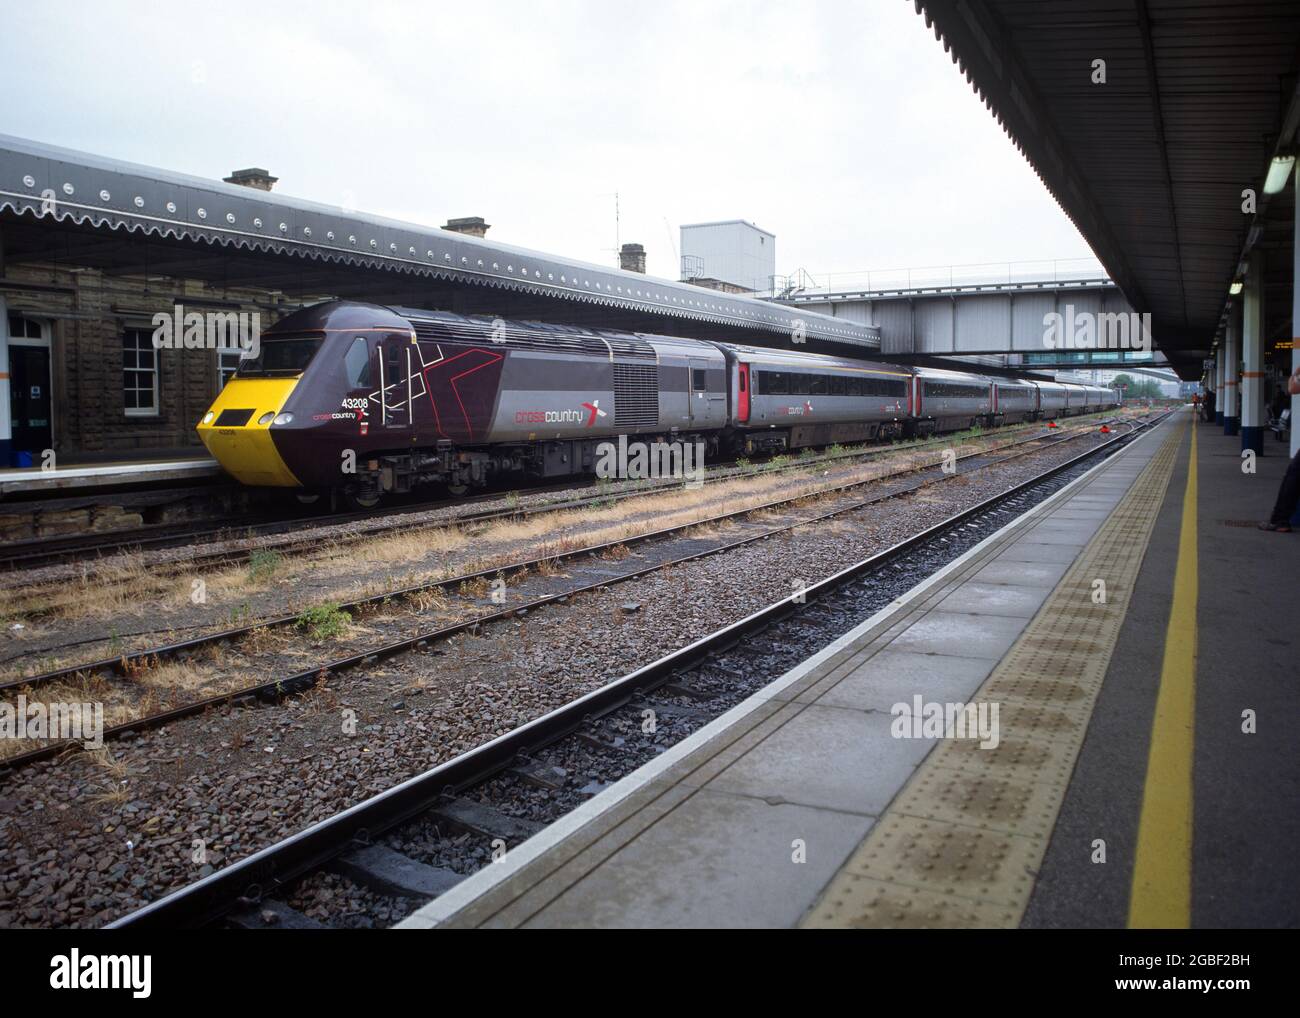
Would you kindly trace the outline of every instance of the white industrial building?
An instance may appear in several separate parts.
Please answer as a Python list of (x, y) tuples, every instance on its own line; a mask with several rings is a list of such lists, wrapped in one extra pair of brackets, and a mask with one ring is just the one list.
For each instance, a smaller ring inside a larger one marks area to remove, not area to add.
[(684, 225), (680, 227), (681, 245), (682, 279), (708, 284), (719, 283), (747, 292), (766, 293), (771, 291), (775, 274), (775, 236), (742, 219)]

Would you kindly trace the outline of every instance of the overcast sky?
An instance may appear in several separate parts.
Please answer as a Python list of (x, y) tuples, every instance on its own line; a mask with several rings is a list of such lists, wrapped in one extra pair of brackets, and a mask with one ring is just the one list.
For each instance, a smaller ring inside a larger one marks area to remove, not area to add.
[(777, 235), (777, 271), (843, 272), (972, 263), (1091, 258), (1087, 246), (906, 0), (839, 2), (626, 2), (324, 3), (152, 3), (101, 2), (5, 4), (0, 35), (0, 132), (217, 179), (239, 166), (260, 165), (280, 177), (280, 192), (435, 226), (454, 216), (483, 215), (494, 239), (596, 262), (615, 264), (615, 191), (620, 195), (620, 239), (646, 245), (651, 273), (676, 278), (679, 224), (741, 217)]

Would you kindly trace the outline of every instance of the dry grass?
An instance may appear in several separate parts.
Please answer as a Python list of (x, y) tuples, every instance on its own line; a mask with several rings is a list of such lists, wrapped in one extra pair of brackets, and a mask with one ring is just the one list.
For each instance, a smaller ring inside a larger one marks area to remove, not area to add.
[(100, 749), (88, 751), (88, 756), (95, 766), (103, 770), (108, 778), (119, 783), (127, 779), (130, 770), (125, 762), (114, 757), (109, 749), (105, 747)]
[[(33, 688), (25, 687), (17, 691), (25, 695), (28, 704), (87, 703), (102, 704), (104, 729), (138, 719), (165, 709), (239, 689), (252, 683), (249, 677), (220, 674), (209, 667), (188, 662), (170, 662), (153, 666), (142, 664), (130, 676), (115, 681), (96, 676), (82, 675)], [(49, 744), (45, 741), (25, 739), (0, 739), (0, 760)], [(6, 702), (16, 706), (16, 693), (6, 697)], [(95, 762), (100, 763), (112, 758), (97, 757)]]
[[(305, 577), (326, 583), (312, 592), (311, 602), (348, 602), (378, 596), (396, 587), (435, 582), (459, 575), (507, 566), (517, 559), (520, 546), (531, 548), (538, 561), (531, 567), (540, 575), (555, 575), (561, 557), (597, 544), (629, 541), (658, 530), (682, 526), (754, 508), (768, 501), (795, 499), (798, 505), (812, 505), (834, 487), (880, 479), (904, 471), (939, 464), (944, 449), (955, 448), (959, 455), (992, 451), (1010, 444), (1017, 436), (1002, 432), (970, 438), (944, 436), (898, 450), (897, 454), (868, 461), (809, 462), (785, 473), (765, 472), (719, 481), (702, 488), (676, 487), (596, 507), (549, 512), (520, 519), (496, 521), (472, 530), (443, 524), (348, 542), (329, 542), (315, 549), (276, 561), (273, 568), (252, 571), (244, 564), (161, 575), (150, 571), (139, 555), (121, 557), (96, 575), (25, 590), (0, 589), (0, 618), (30, 620), (34, 615), (57, 623), (75, 620), (128, 622), (191, 607), (196, 580), (203, 580), (214, 629), (255, 620), (257, 597), (273, 589), (297, 590)], [(49, 655), (37, 666), (28, 661), (13, 677), (88, 660), (84, 647), (66, 660)], [(483, 578), (459, 585), (464, 596), (483, 597), (490, 585)], [(251, 651), (258, 654), (273, 646), (271, 631), (261, 630), (252, 637)], [(423, 593), (410, 603), (420, 612), (443, 607)], [(130, 650), (129, 641), (111, 641), (108, 654)], [(287, 607), (289, 614), (307, 606), (290, 594)], [(749, 517), (764, 522), (778, 513), (760, 509)], [(472, 559), (458, 557), (471, 547), (484, 552)], [(379, 566), (385, 575), (372, 575)]]
[(434, 589), (427, 589), (415, 592), (407, 597), (407, 601), (417, 613), (426, 613), (444, 610), (448, 606), (448, 601), (441, 591)]
[(123, 805), (130, 800), (130, 792), (125, 782), (116, 782), (105, 786), (101, 787), (89, 793), (87, 797), (90, 802), (96, 805), (114, 807)]
[(554, 558), (545, 558), (538, 561), (534, 567), (539, 576), (549, 577), (561, 574), (561, 567), (558, 559)]

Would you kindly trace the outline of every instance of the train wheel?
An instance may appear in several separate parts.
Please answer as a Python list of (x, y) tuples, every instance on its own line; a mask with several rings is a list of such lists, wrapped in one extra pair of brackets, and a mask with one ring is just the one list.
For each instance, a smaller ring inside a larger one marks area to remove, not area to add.
[(303, 505), (313, 505), (317, 503), (321, 497), (319, 493), (299, 493), (295, 495), (297, 501)]
[(446, 485), (447, 492), (454, 497), (460, 497), (466, 494), (469, 490), (469, 485), (463, 484), (450, 484)]
[(380, 504), (382, 497), (380, 493), (368, 493), (346, 492), (344, 497), (348, 506), (357, 510), (367, 510), (375, 508)]

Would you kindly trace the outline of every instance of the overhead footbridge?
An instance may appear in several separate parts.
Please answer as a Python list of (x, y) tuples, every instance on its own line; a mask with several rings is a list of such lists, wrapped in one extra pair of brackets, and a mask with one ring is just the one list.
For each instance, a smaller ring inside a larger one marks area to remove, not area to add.
[[(1070, 3), (1026, 3), (1019, 0), (916, 0), (916, 9), (1082, 234), (1133, 310), (1150, 316), (1154, 344), (1184, 380), (1201, 379), (1214, 397), (1216, 421), (1256, 454), (1263, 451), (1267, 406), (1300, 359), (1296, 339), (1296, 208), (1294, 176), (1300, 118), (1297, 54), (1300, 49), (1300, 6), (1280, 0), (1188, 4), (1179, 0), (1080, 0)], [(1292, 453), (1300, 446), (1292, 428)]]

